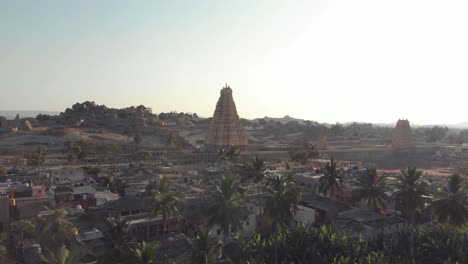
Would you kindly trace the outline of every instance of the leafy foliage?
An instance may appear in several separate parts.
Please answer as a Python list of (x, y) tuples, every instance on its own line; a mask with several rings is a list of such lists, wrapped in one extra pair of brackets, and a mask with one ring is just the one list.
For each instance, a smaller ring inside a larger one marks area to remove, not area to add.
[(142, 242), (137, 248), (133, 250), (133, 252), (139, 264), (156, 264), (161, 263), (158, 253), (159, 245), (157, 242), (145, 243), (147, 242)]
[(417, 263), (468, 263), (468, 251), (465, 250), (468, 248), (468, 231), (467, 227), (461, 228), (455, 228), (445, 225), (432, 225), (423, 227), (411, 227), (404, 229), (397, 234), (387, 237), (385, 241), (383, 250), (388, 263), (400, 263), (404, 264)]
[(143, 202), (148, 209), (151, 216), (157, 216), (162, 215), (164, 224), (163, 250), (165, 246), (165, 238), (168, 221), (168, 218), (173, 217), (179, 217), (179, 212), (177, 206), (182, 197), (183, 196), (179, 193), (172, 191), (169, 184), (169, 179), (166, 177), (162, 177), (162, 178), (157, 186), (155, 186), (155, 191), (151, 191), (146, 193), (143, 197)]
[(297, 224), (286, 227), (282, 227), (272, 234), (268, 236), (257, 234), (241, 241), (241, 245), (245, 263), (375, 263), (373, 262), (365, 262), (364, 259), (375, 260), (383, 257), (373, 252), (369, 249), (368, 243), (361, 239), (354, 239), (337, 231), (333, 226), (323, 226), (318, 228), (308, 225)]
[(7, 249), (5, 243), (8, 238), (8, 237), (7, 233), (0, 233), (0, 261), (1, 259), (1, 258), (5, 256), (7, 253)]
[(40, 166), (44, 164), (45, 162), (46, 157), (47, 153), (47, 149), (46, 147), (41, 145), (32, 153), (24, 155), (27, 160), (28, 164), (35, 166)]
[(216, 225), (219, 226), (225, 238), (228, 236), (230, 227), (236, 230), (242, 229), (242, 222), (247, 219), (248, 214), (245, 197), (239, 190), (237, 184), (231, 176), (229, 176), (224, 178), (221, 182), (216, 185), (216, 190), (212, 196), (210, 204), (208, 208), (208, 226), (212, 227)]
[(212, 264), (217, 263), (221, 260), (223, 253), (223, 246), (222, 242), (217, 240), (210, 237), (209, 233), (209, 229), (201, 229), (198, 233), (193, 243), (192, 260), (194, 264)]
[(352, 264), (356, 263), (365, 264), (375, 264), (394, 263), (398, 264), (451, 263), (468, 263), (468, 253), (466, 249), (468, 245), (468, 228), (452, 228), (446, 225), (431, 225), (423, 227), (407, 228), (398, 233), (386, 237), (383, 246), (378, 246), (359, 238), (351, 237), (332, 226), (322, 226), (318, 228), (310, 225), (297, 224), (286, 227), (282, 227), (270, 235), (257, 234), (240, 240), (242, 252), (242, 263), (317, 263)]
[(108, 252), (104, 256), (103, 263), (124, 263), (130, 260), (133, 255), (134, 250), (137, 248), (138, 244), (135, 242), (131, 241), (130, 234), (130, 229), (129, 222), (125, 219), (117, 217), (109, 220), (110, 225), (110, 229), (107, 235), (111, 244)]
[(397, 182), (394, 186), (397, 190), (392, 196), (396, 201), (396, 206), (398, 210), (399, 208), (404, 216), (414, 222), (414, 218), (417, 212), (422, 210), (425, 206), (424, 196), (427, 196), (431, 193), (428, 189), (428, 183), (423, 179), (422, 175), (422, 171), (419, 171), (415, 168), (408, 167), (407, 169), (401, 171), (402, 175), (397, 176)]
[(385, 212), (385, 202), (391, 198), (385, 193), (391, 189), (387, 185), (384, 177), (378, 177), (377, 172), (375, 168), (369, 168), (364, 175), (357, 176), (357, 187), (354, 191), (354, 195), (360, 200), (363, 199), (365, 202), (367, 207), (378, 212)]
[(74, 250), (70, 250), (64, 245), (62, 245), (57, 251), (51, 252), (49, 251), (46, 258), (49, 263), (64, 264), (81, 264), (81, 262), (79, 261), (77, 252)]
[(290, 156), (290, 158), (294, 161), (301, 162), (302, 164), (306, 164), (309, 158), (310, 159), (315, 159), (319, 157), (319, 153), (318, 148), (315, 144), (310, 144), (306, 143), (302, 145), (294, 145), (289, 147), (288, 152)]
[(319, 192), (324, 195), (328, 195), (331, 196), (335, 194), (337, 192), (341, 192), (342, 186), (342, 175), (338, 168), (337, 169), (337, 164), (332, 157), (331, 161), (326, 164), (324, 172), (324, 176), (321, 177), (319, 181)]
[(67, 211), (65, 208), (56, 209), (51, 215), (47, 216), (42, 226), (40, 233), (40, 243), (41, 247), (44, 251), (47, 258), (48, 253), (53, 253), (59, 250), (63, 246), (69, 248), (75, 243), (75, 238), (73, 233), (75, 228), (73, 224), (66, 219)]
[(250, 164), (247, 165), (246, 177), (257, 185), (257, 194), (260, 211), (260, 214), (262, 214), (262, 201), (261, 196), (260, 183), (264, 180), (265, 176), (266, 164), (263, 158), (259, 156), (255, 156)]
[(468, 193), (466, 193), (462, 187), (462, 177), (456, 174), (451, 176), (447, 180), (447, 186), (438, 192), (436, 195), (438, 198), (434, 201), (433, 201), (429, 207), (438, 222), (447, 223), (452, 226), (462, 226), (468, 222)]
[(286, 175), (284, 176), (276, 176), (268, 179), (265, 195), (265, 212), (272, 218), (274, 223), (280, 225), (289, 223), (293, 218), (293, 214), (297, 208), (297, 204), (299, 203), (300, 199), (300, 193), (299, 189), (296, 185), (291, 175)]

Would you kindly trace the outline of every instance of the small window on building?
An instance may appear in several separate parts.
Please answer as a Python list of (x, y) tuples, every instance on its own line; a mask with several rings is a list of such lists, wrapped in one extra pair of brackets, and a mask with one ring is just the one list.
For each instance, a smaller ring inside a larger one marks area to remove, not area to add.
[(217, 233), (218, 236), (221, 235), (221, 230), (219, 229), (218, 228)]

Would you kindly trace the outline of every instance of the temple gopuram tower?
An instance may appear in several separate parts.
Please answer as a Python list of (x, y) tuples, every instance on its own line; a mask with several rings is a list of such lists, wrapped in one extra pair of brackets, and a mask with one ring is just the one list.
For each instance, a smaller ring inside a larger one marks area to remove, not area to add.
[(394, 130), (392, 141), (392, 148), (395, 149), (399, 149), (410, 148), (414, 146), (412, 139), (411, 130), (410, 124), (408, 120), (398, 120), (398, 121)]
[(225, 85), (221, 91), (219, 100), (218, 100), (211, 124), (209, 128), (205, 143), (206, 145), (219, 146), (244, 146), (248, 144), (248, 141), (243, 132), (232, 94), (232, 90), (229, 86)]

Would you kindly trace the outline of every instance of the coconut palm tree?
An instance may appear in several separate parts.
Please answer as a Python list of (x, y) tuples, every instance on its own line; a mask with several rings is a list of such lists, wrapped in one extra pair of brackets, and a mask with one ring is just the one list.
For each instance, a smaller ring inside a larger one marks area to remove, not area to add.
[(47, 253), (48, 257), (46, 257), (47, 262), (53, 264), (80, 264), (83, 262), (80, 262), (78, 257), (75, 251), (71, 250), (70, 250), (64, 245), (63, 245), (56, 251)]
[(171, 147), (175, 147), (177, 144), (177, 138), (175, 132), (170, 132), (167, 137), (166, 140), (166, 146)]
[(166, 177), (162, 177), (159, 183), (155, 192), (151, 195), (143, 199), (145, 205), (149, 210), (149, 214), (152, 216), (157, 216), (162, 215), (163, 221), (163, 231), (162, 248), (164, 251), (165, 245), (165, 240), (167, 231), (168, 219), (171, 217), (179, 217), (179, 212), (177, 206), (182, 197), (181, 193), (179, 193), (172, 191), (169, 185), (169, 179)]
[(158, 256), (158, 252), (159, 244), (156, 242), (147, 243), (143, 241), (133, 252), (136, 257), (139, 264), (157, 264), (161, 263)]
[(195, 264), (212, 264), (219, 263), (222, 257), (223, 251), (223, 244), (221, 241), (217, 241), (211, 238), (209, 234), (209, 229), (203, 228), (198, 233), (195, 240), (193, 241), (192, 262)]
[(240, 151), (238, 147), (236, 146), (231, 146), (228, 150), (226, 154), (229, 161), (235, 161), (239, 159), (240, 155)]
[(234, 230), (242, 229), (242, 222), (246, 220), (248, 216), (248, 211), (246, 205), (246, 200), (243, 194), (239, 192), (238, 187), (232, 176), (229, 176), (224, 178), (221, 182), (216, 184), (216, 190), (211, 198), (211, 202), (208, 208), (208, 227), (219, 226), (223, 234), (224, 240), (225, 241), (229, 234), (229, 230), (230, 226)]
[(217, 160), (223, 162), (225, 166), (227, 165), (229, 161), (231, 162), (239, 159), (240, 155), (240, 151), (238, 147), (234, 146), (232, 146), (228, 148), (222, 147), (218, 149), (217, 150)]
[(445, 222), (452, 226), (462, 226), (468, 222), (468, 195), (462, 186), (462, 178), (459, 174), (455, 174), (447, 178), (447, 186), (445, 187), (437, 193), (436, 192), (437, 200), (433, 201), (429, 208), (432, 212), (436, 219), (440, 222)]
[(385, 177), (378, 177), (376, 168), (368, 168), (365, 174), (361, 175), (357, 179), (357, 189), (354, 190), (355, 197), (359, 200), (364, 200), (366, 204), (366, 207), (371, 209), (377, 212), (381, 213), (385, 211), (385, 203), (391, 198), (386, 194), (390, 189), (385, 181)]
[(265, 211), (272, 219), (275, 225), (284, 224), (289, 223), (292, 219), (295, 211), (300, 200), (300, 190), (296, 185), (291, 175), (286, 175), (282, 176), (276, 176), (269, 178), (267, 183), (265, 195)]
[(40, 244), (42, 249), (46, 252), (54, 252), (59, 251), (62, 246), (69, 248), (74, 244), (76, 240), (74, 235), (75, 229), (74, 225), (67, 219), (66, 220), (67, 211), (65, 208), (55, 209), (55, 211), (45, 219), (45, 222), (41, 229), (40, 234)]
[(314, 159), (320, 158), (319, 157), (320, 155), (319, 150), (317, 145), (313, 144), (309, 146), (308, 145), (307, 154), (307, 158)]
[(141, 144), (143, 142), (143, 138), (142, 135), (138, 132), (136, 132), (133, 137), (133, 140), (135, 147), (134, 146), (136, 152), (137, 149), (137, 146)]
[(47, 148), (44, 146), (42, 145), (38, 147), (35, 152), (26, 156), (27, 159), (30, 164), (38, 167), (42, 166), (45, 162), (46, 157), (47, 153)]
[(261, 196), (260, 183), (264, 180), (265, 176), (266, 164), (263, 158), (259, 156), (255, 156), (250, 164), (247, 165), (248, 170), (247, 174), (249, 179), (253, 181), (257, 186), (257, 192), (259, 207), (259, 213), (261, 216), (262, 212), (262, 203)]
[(137, 247), (138, 243), (132, 241), (130, 237), (130, 225), (126, 218), (115, 217), (117, 218), (109, 219), (110, 229), (107, 236), (108, 236), (111, 243), (110, 249), (104, 257), (103, 263), (114, 263), (124, 261), (129, 258), (133, 252), (133, 250)]
[(18, 246), (21, 252), (21, 260), (24, 256), (25, 242), (25, 237), (27, 237), (31, 235), (35, 232), (36, 228), (34, 224), (29, 221), (25, 220), (19, 220), (21, 221), (13, 222), (11, 225), (11, 229), (13, 234), (17, 235), (19, 237), (19, 241)]
[(417, 211), (424, 209), (425, 205), (424, 196), (430, 195), (430, 192), (428, 188), (428, 184), (422, 177), (422, 171), (418, 171), (415, 167), (409, 167), (406, 169), (402, 169), (401, 172), (402, 174), (396, 177), (397, 181), (394, 187), (398, 190), (392, 194), (392, 198), (394, 198), (396, 202), (396, 207), (401, 210), (402, 213), (406, 218), (411, 220), (411, 224), (414, 224)]
[(319, 193), (323, 195), (327, 195), (330, 197), (334, 197), (334, 196), (337, 192), (341, 192), (342, 188), (342, 178), (341, 173), (337, 167), (337, 163), (335, 162), (333, 158), (332, 157), (331, 161), (326, 164), (324, 172), (324, 175), (320, 178), (319, 183)]

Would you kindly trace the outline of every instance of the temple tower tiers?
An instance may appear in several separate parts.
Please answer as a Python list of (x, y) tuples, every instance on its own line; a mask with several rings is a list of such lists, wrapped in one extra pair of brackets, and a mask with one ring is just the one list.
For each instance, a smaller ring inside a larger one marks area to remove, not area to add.
[(413, 144), (410, 124), (408, 120), (398, 120), (398, 121), (394, 130), (392, 142), (392, 148), (395, 149), (409, 148), (414, 146)]
[(226, 85), (221, 91), (219, 100), (218, 100), (211, 124), (206, 139), (205, 144), (209, 145), (226, 146), (242, 146), (247, 145), (248, 141), (241, 127), (239, 117), (237, 113), (236, 106), (232, 94), (232, 89)]

